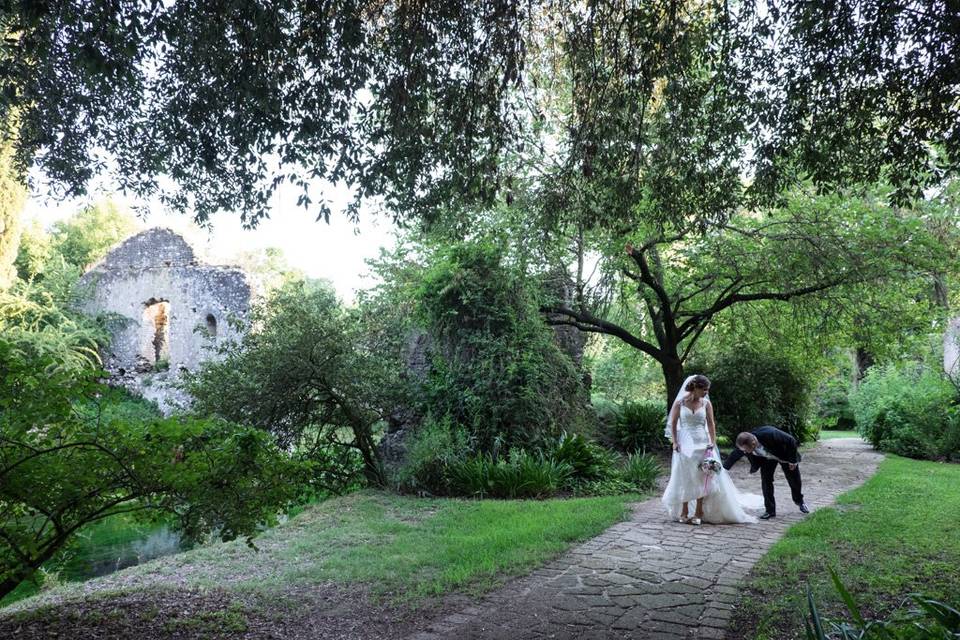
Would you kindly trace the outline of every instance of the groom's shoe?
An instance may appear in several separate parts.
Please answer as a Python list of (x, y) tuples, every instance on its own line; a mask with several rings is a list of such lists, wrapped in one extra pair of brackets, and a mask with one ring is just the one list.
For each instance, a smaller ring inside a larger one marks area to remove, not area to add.
[(765, 512), (763, 514), (758, 517), (762, 520), (767, 520), (775, 517), (775, 513)]
[(804, 503), (799, 503), (798, 507), (801, 512), (805, 514), (809, 514), (809, 510), (807, 507)]

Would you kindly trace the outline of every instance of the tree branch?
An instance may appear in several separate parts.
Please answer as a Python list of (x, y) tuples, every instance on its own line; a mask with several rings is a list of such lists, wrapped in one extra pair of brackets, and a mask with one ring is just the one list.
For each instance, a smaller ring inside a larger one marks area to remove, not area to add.
[(599, 333), (616, 336), (626, 343), (660, 361), (665, 357), (664, 352), (654, 345), (634, 335), (619, 325), (597, 317), (586, 311), (575, 311), (566, 307), (551, 307), (545, 306), (540, 309), (543, 314), (563, 316), (567, 319), (552, 318), (548, 317), (545, 322), (552, 326), (564, 325), (575, 327), (581, 331)]

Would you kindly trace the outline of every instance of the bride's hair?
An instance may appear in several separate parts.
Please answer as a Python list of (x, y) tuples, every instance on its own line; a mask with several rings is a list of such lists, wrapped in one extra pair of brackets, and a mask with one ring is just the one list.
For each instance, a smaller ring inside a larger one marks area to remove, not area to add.
[(685, 387), (684, 391), (692, 391), (695, 389), (704, 389), (708, 390), (710, 387), (710, 381), (706, 376), (698, 374), (692, 377)]

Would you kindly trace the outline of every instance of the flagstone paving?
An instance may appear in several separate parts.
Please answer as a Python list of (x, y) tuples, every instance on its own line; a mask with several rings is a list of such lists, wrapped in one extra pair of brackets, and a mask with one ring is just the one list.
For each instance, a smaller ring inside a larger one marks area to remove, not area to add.
[[(529, 575), (513, 581), (473, 605), (433, 622), (426, 630), (409, 636), (408, 640), (470, 639), (476, 638), (514, 640), (565, 639), (576, 640), (703, 638), (724, 638), (738, 591), (737, 585), (787, 528), (805, 517), (792, 505), (788, 485), (779, 470), (775, 480), (778, 518), (749, 525), (704, 525), (697, 527), (668, 521), (657, 497), (636, 505), (631, 519), (617, 525)], [(860, 485), (873, 474), (883, 456), (859, 439), (825, 440), (804, 454), (802, 469), (805, 499), (811, 511), (831, 505), (838, 495)], [(740, 491), (760, 493), (760, 473), (749, 475), (745, 459), (735, 466), (731, 474)]]

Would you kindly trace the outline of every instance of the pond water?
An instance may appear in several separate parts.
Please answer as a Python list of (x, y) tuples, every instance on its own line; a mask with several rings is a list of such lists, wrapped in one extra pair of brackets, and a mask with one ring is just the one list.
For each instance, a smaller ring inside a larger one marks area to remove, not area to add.
[(178, 531), (165, 524), (142, 524), (125, 515), (119, 515), (88, 527), (79, 533), (69, 546), (43, 567), (34, 580), (23, 583), (0, 602), (3, 606), (35, 594), (43, 588), (43, 584), (52, 585), (57, 583), (82, 581), (112, 573), (157, 558), (177, 553), (188, 548)]

